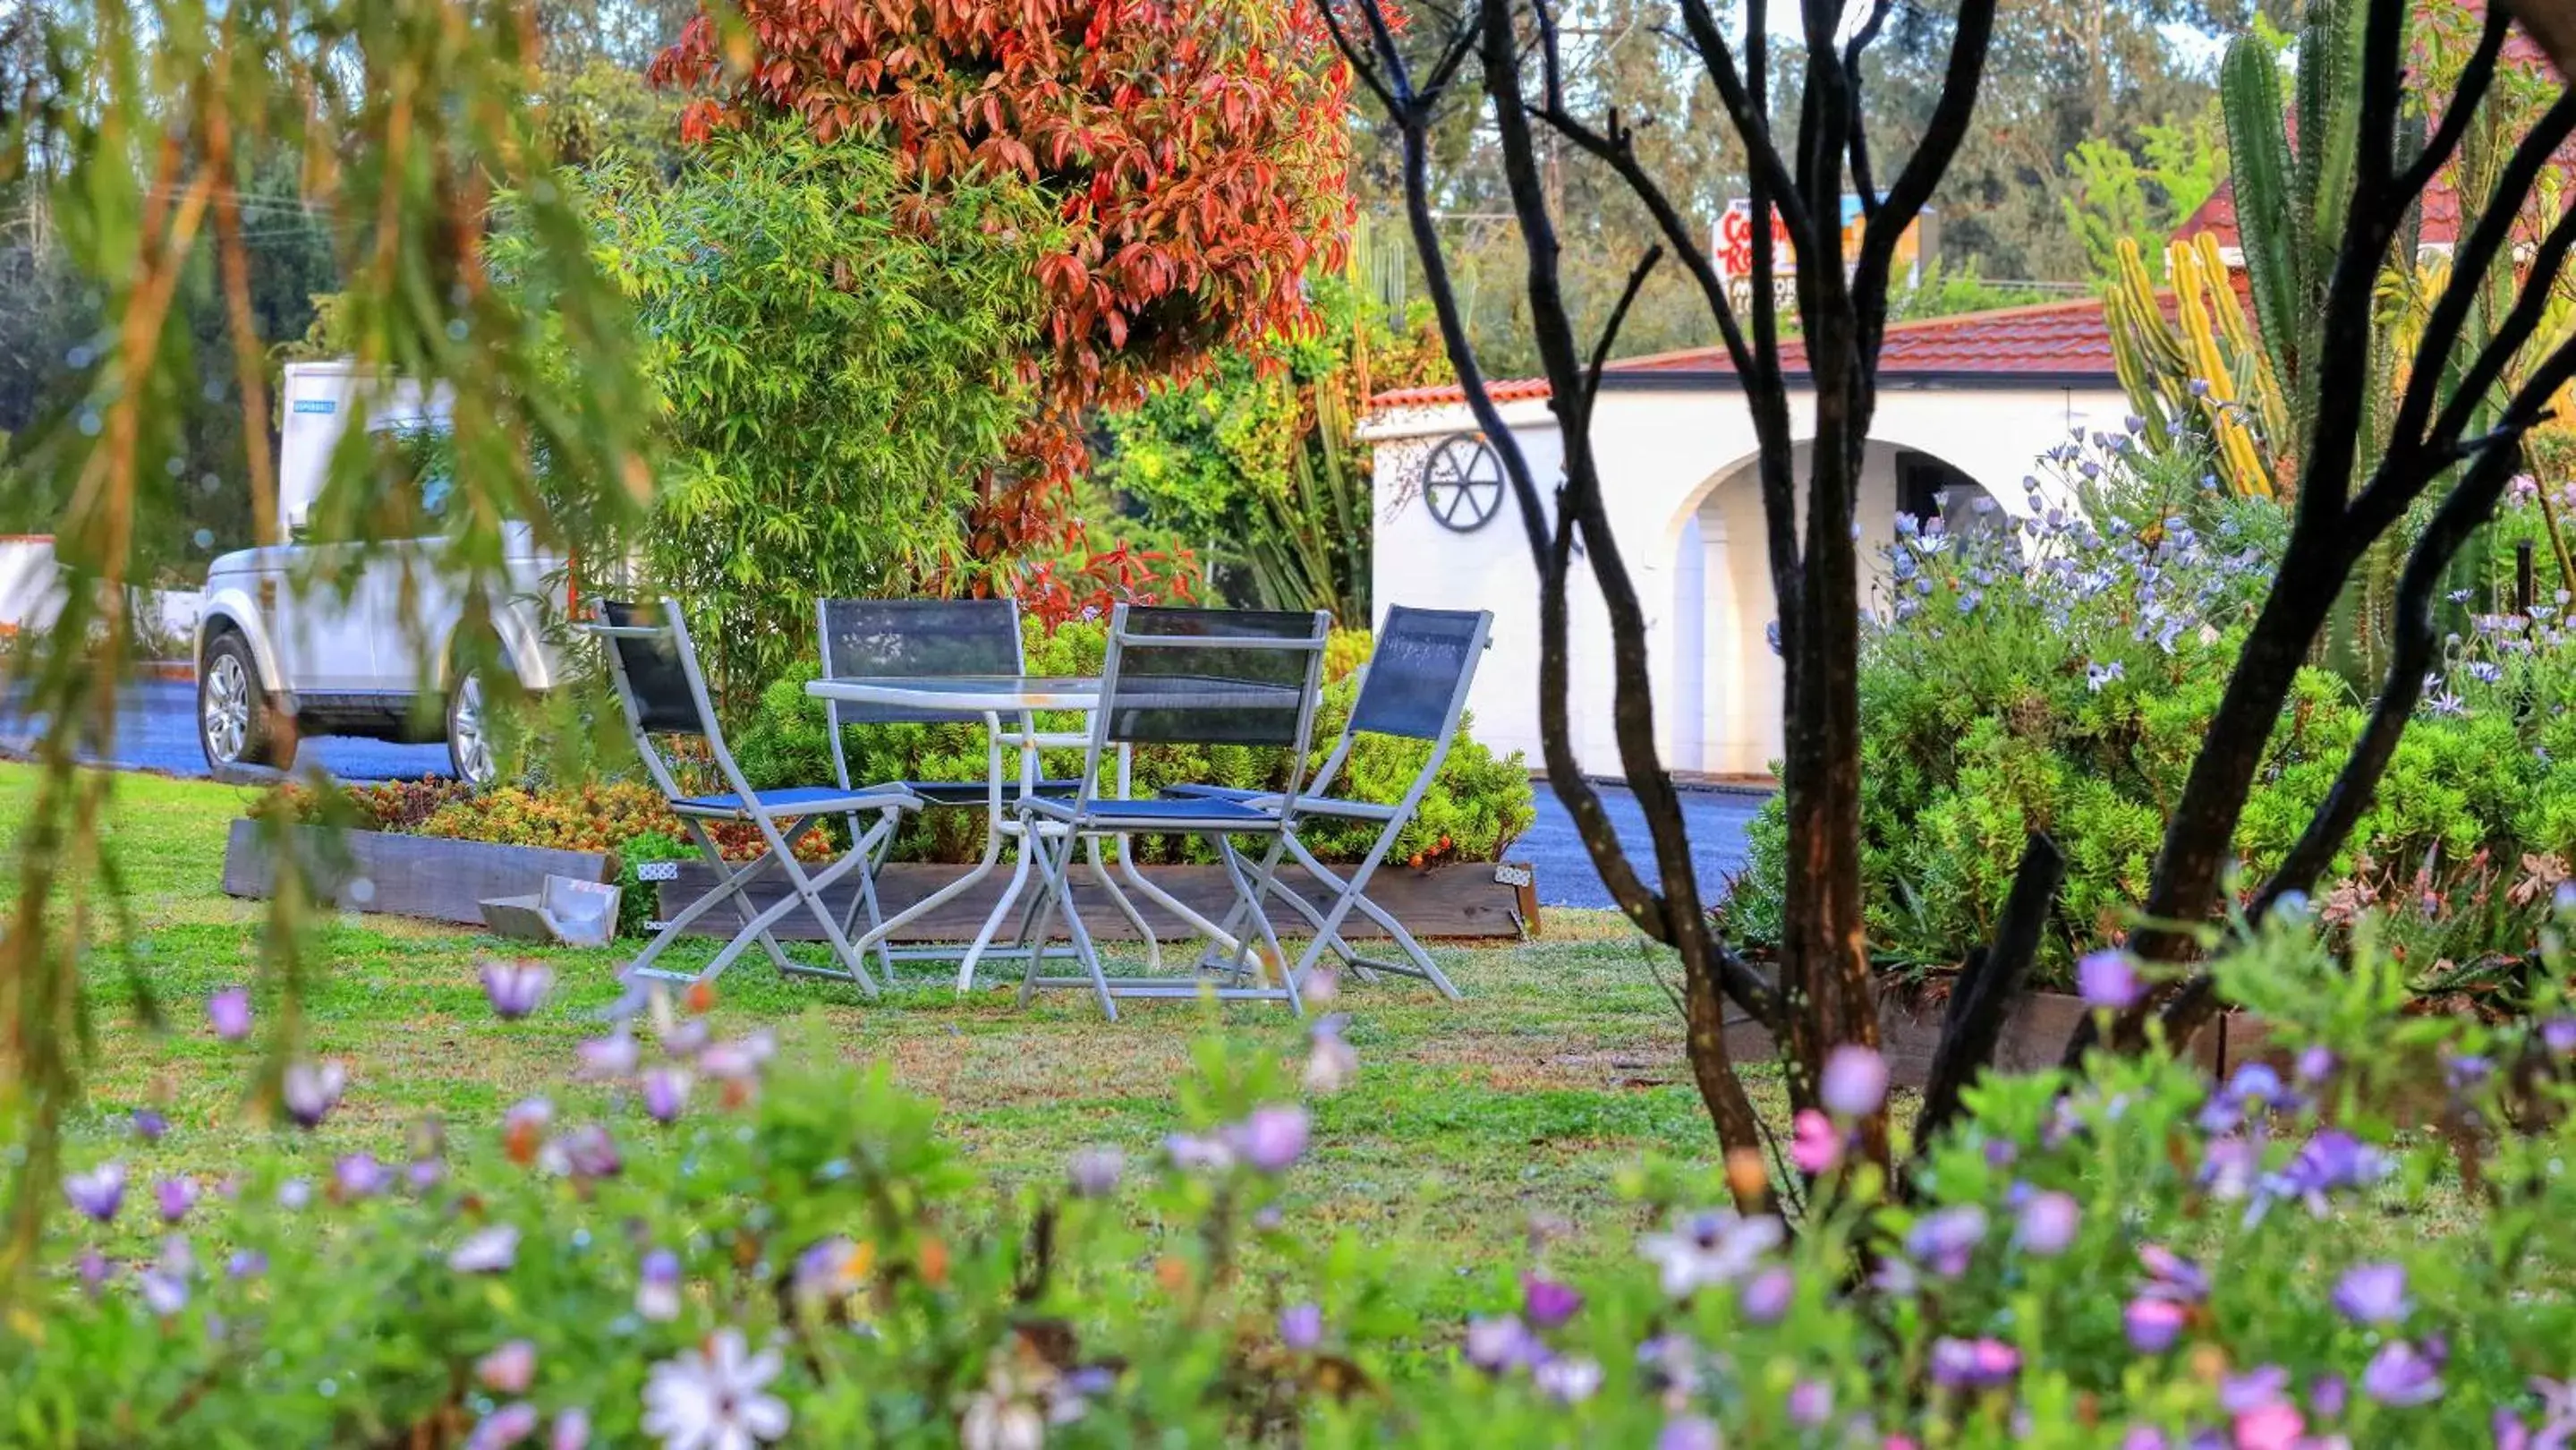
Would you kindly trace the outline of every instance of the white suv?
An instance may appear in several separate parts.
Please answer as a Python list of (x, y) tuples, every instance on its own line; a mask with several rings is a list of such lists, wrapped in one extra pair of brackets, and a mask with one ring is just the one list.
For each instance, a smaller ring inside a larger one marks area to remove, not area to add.
[[(196, 637), (197, 715), (204, 757), (218, 777), (250, 768), (291, 766), (299, 733), (354, 735), (419, 743), (444, 739), (457, 776), (481, 785), (497, 772), (482, 683), (462, 662), (478, 657), (502, 660), (528, 691), (547, 691), (558, 683), (563, 665), (546, 638), (546, 603), (564, 604), (563, 560), (540, 551), (526, 525), (510, 525), (505, 536), (507, 595), (487, 601), (490, 636), (478, 652), (463, 635), (469, 611), (457, 584), (438, 569), (436, 539), (379, 544), (346, 595), (325, 581), (355, 559), (358, 544), (278, 545), (227, 553), (210, 565)], [(375, 385), (350, 365), (297, 363), (286, 368), (286, 419), (280, 450), (280, 513), (290, 528), (299, 527), (319, 489), (357, 387)], [(370, 430), (439, 427), (445, 410), (436, 396), (401, 385), (381, 389), (370, 409)]]

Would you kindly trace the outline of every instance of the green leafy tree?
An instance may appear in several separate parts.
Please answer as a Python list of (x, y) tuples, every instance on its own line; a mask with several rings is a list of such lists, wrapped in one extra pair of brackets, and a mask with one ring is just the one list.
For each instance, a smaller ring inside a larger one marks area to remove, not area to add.
[[(2213, 94), (2214, 70), (2205, 37), (2233, 32), (2255, 15), (2290, 9), (2279, 0), (2006, 0), (1995, 20), (1988, 75), (1962, 152), (1931, 203), (1941, 217), (1943, 255), (1953, 261), (1976, 258), (1989, 276), (2084, 281), (2093, 247), (2070, 223), (2065, 202), (2093, 180), (2071, 162), (2088, 142), (2127, 153), (2154, 168), (2146, 139), (2149, 127), (2194, 128)], [(1955, 4), (1937, 0), (1932, 5), (1895, 7), (1887, 22), (1888, 42), (1875, 47), (1866, 91), (1878, 115), (1900, 141), (1921, 123), (1939, 86)]]
[(644, 556), (653, 585), (685, 596), (719, 623), (702, 633), (719, 684), (753, 686), (810, 644), (817, 597), (916, 592), (946, 586), (964, 561), (976, 480), (1028, 418), (1032, 394), (1014, 364), (1034, 338), (1041, 310), (1034, 265), (1048, 239), (1048, 216), (1028, 189), (1012, 181), (950, 185), (936, 201), (901, 183), (885, 151), (854, 138), (822, 144), (800, 125), (785, 121), (709, 141), (669, 185), (614, 165), (597, 177), (589, 205), (600, 257), (634, 303), (644, 339), (641, 365), (659, 392), (670, 463)]
[(2119, 241), (2131, 240), (2143, 256), (2162, 259), (2165, 241), (2213, 195), (2228, 173), (2224, 123), (2214, 104), (2187, 118), (2140, 127), (2136, 149), (2106, 137), (2084, 139), (2064, 160), (2072, 190), (2063, 200), (2066, 221), (2096, 278), (2116, 276)]
[(1309, 293), (1323, 326), (1309, 335), (1272, 337), (1258, 352), (1228, 354), (1205, 379), (1156, 391), (1139, 408), (1104, 419), (1116, 447), (1100, 471), (1147, 533), (1167, 532), (1217, 567), (1233, 594), (1273, 608), (1330, 608), (1343, 624), (1363, 628), (1370, 619), (1370, 471), (1365, 449), (1351, 434), (1359, 411), (1378, 389), (1411, 385), (1446, 371), (1427, 328), (1390, 317), (1381, 298), (1353, 276), (1318, 279)]

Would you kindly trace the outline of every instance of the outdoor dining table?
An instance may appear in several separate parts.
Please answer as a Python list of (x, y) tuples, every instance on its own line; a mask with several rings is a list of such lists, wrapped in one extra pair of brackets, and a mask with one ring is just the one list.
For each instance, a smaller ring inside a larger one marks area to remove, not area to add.
[[(827, 677), (808, 683), (807, 694), (821, 700), (982, 716), (989, 739), (1015, 741), (1019, 757), (1016, 782), (1005, 778), (1008, 768), (999, 749), (988, 752), (991, 771), (986, 851), (970, 872), (877, 924), (852, 944), (860, 955), (877, 948), (897, 932), (997, 871), (1004, 841), (1015, 848), (1011, 879), (959, 962), (957, 990), (970, 990), (978, 963), (994, 949), (995, 938), (1029, 884), (1033, 866), (1026, 824), (1005, 814), (1014, 803), (1032, 797), (1042, 779), (1039, 757), (1041, 747), (1084, 745), (1088, 734), (1047, 734), (1036, 729), (1034, 717), (1041, 712), (1090, 712), (1098, 706), (1102, 683), (1097, 677), (986, 675)], [(1118, 857), (1128, 885), (1229, 951), (1234, 947), (1233, 935), (1143, 877), (1122, 839)], [(1089, 861), (1096, 879), (1145, 941), (1150, 969), (1160, 963), (1160, 942), (1125, 893), (1111, 877), (1094, 842)], [(1026, 951), (1045, 952), (1045, 942), (1030, 942)], [(1006, 730), (1004, 717), (1012, 717), (1015, 726)]]

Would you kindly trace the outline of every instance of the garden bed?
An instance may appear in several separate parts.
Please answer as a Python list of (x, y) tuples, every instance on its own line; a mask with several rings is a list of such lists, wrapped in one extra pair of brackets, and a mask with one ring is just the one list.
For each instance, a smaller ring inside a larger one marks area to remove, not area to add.
[[(298, 854), (319, 898), (334, 907), (479, 926), (483, 923), (482, 900), (535, 893), (549, 874), (587, 882), (611, 882), (617, 878), (617, 858), (609, 854), (406, 834), (297, 825), (287, 827), (289, 848)], [(245, 817), (232, 821), (226, 844), (222, 884), (227, 895), (264, 900), (275, 893), (278, 861), (275, 844), (260, 821)]]

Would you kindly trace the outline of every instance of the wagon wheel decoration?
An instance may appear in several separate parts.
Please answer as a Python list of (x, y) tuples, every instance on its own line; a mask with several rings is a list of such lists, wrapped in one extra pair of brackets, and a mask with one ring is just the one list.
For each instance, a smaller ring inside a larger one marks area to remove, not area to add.
[(1432, 516), (1446, 528), (1463, 534), (1481, 528), (1498, 512), (1504, 485), (1502, 467), (1498, 457), (1479, 434), (1460, 434), (1442, 440), (1427, 456), (1421, 471), (1421, 491)]

